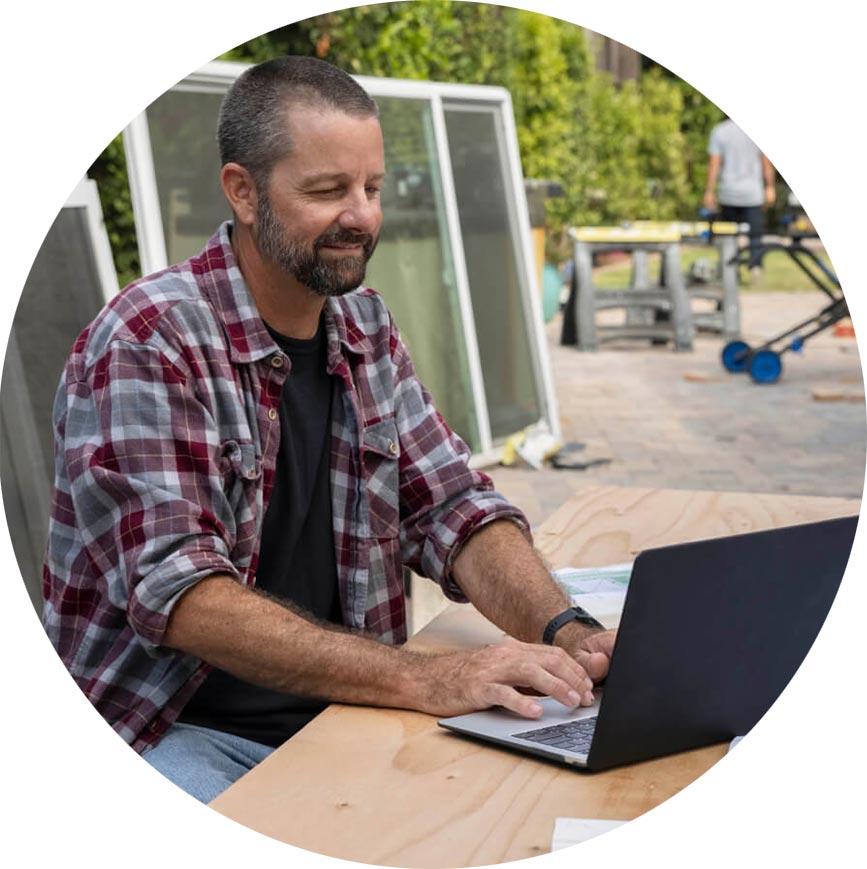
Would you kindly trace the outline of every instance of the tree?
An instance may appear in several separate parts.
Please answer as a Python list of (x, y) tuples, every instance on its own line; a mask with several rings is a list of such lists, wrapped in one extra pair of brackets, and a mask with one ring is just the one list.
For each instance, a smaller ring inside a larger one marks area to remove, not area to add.
[[(258, 37), (227, 52), (221, 59), (254, 62), (285, 54), (315, 55), (358, 75), (505, 86), (512, 95), (524, 177), (560, 181), (565, 196), (548, 202), (549, 257), (556, 260), (568, 254), (564, 229), (570, 225), (619, 223), (627, 220), (689, 218), (696, 216), (705, 182), (707, 133), (722, 113), (698, 92), (661, 68), (650, 66), (639, 81), (617, 86), (607, 74), (597, 72), (583, 29), (558, 19), (508, 7), (451, 0), (418, 0), (350, 8), (297, 22)], [(90, 169), (99, 184), (121, 281), (126, 281), (138, 266), (121, 144), (116, 140)]]

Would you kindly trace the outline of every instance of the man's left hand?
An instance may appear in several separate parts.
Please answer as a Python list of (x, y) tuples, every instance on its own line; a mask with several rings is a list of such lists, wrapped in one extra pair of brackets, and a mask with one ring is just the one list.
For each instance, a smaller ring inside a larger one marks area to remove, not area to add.
[(616, 630), (591, 631), (576, 625), (577, 631), (567, 632), (569, 626), (565, 626), (558, 634), (557, 643), (573, 656), (594, 682), (598, 684), (605, 679), (608, 673), (616, 635)]

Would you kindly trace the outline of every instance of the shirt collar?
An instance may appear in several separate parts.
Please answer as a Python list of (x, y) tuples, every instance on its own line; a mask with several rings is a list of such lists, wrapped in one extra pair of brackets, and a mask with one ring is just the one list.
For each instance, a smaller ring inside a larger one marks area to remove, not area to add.
[(329, 358), (333, 357), (340, 344), (351, 352), (360, 355), (369, 355), (373, 353), (373, 347), (369, 338), (353, 317), (345, 297), (331, 297), (326, 302), (324, 309), (324, 320), (328, 336), (329, 350)]

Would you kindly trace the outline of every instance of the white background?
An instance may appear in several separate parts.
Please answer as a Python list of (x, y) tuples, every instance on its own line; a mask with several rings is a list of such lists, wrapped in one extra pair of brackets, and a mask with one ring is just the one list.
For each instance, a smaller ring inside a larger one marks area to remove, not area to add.
[[(731, 2), (715, 4), (661, 0), (594, 2), (513, 4), (562, 16), (631, 45), (695, 85), (744, 127), (794, 188), (822, 237), (848, 296), (857, 329), (864, 314), (863, 32), (856, 4)], [(3, 133), (0, 137), (4, 287), (0, 340), (4, 354), (12, 314), (31, 263), (57, 211), (91, 162), (128, 121), (175, 81), (227, 49), (268, 30), (340, 5), (315, 2), (151, 2), (135, 5), (113, 2), (19, 3), (4, 23)], [(722, 866), (730, 863), (851, 866), (863, 859), (864, 624), (863, 533), (859, 533), (854, 557), (822, 635), (788, 691), (739, 749), (679, 796), (635, 822), (588, 844), (536, 860), (541, 865), (567, 867), (577, 860), (604, 860), (607, 865)], [(19, 577), (3, 522), (0, 553), (6, 569), (2, 593), (4, 832), (0, 854), (10, 865), (109, 866), (250, 865), (289, 862), (337, 866), (334, 861), (298, 852), (227, 821), (168, 785), (116, 739), (74, 686), (42, 634)], [(814, 750), (808, 752), (798, 733), (801, 718), (809, 720)]]

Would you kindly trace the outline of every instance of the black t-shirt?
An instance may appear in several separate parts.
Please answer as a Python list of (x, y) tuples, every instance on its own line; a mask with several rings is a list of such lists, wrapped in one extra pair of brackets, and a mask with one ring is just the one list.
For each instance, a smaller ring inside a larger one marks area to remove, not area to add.
[[(322, 326), (311, 340), (292, 339), (270, 332), (291, 361), (291, 371), (283, 387), (280, 410), (281, 442), (277, 458), (275, 482), (264, 520), (255, 586), (274, 596), (291, 602), (322, 620), (342, 624), (336, 569), (330, 491), (330, 413), (333, 382), (326, 370), (326, 343)], [(181, 713), (179, 720), (242, 736), (264, 744), (278, 746), (327, 706), (326, 702), (276, 692), (253, 685), (215, 668)]]

